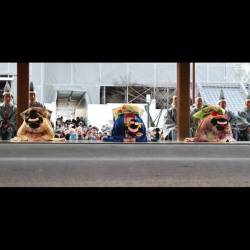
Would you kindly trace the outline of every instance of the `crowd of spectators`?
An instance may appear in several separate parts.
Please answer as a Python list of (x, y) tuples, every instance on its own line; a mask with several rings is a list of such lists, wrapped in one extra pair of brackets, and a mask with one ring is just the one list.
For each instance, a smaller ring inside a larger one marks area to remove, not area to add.
[[(63, 117), (58, 117), (56, 122), (55, 137), (58, 138), (64, 138), (67, 140), (94, 140), (99, 141), (103, 140), (104, 137), (111, 135), (112, 127), (109, 126), (111, 125), (106, 124), (99, 128), (97, 126), (91, 125), (87, 125), (85, 120), (78, 117), (75, 119), (70, 119), (63, 121)], [(156, 142), (161, 140), (162, 138), (162, 130), (158, 128), (150, 128), (147, 133), (147, 140), (149, 141)]]
[(63, 121), (63, 117), (58, 117), (56, 122), (55, 137), (58, 138), (64, 138), (67, 140), (100, 140), (104, 139), (102, 138), (111, 134), (111, 129), (109, 125), (108, 124), (104, 125), (100, 128), (96, 126), (92, 125), (87, 125), (85, 120), (81, 119), (78, 116), (76, 119), (68, 120)]

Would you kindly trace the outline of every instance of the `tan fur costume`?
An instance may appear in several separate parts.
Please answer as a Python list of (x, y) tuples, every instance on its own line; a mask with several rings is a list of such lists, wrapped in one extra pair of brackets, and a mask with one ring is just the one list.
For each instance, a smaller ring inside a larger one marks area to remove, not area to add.
[[(50, 114), (48, 110), (44, 108), (37, 107), (33, 107), (28, 109), (21, 113), (21, 115), (24, 121), (23, 122), (21, 126), (18, 130), (17, 132), (17, 136), (12, 140), (14, 141), (52, 141), (54, 138), (54, 132), (50, 122), (49, 119)], [(26, 119), (30, 119), (29, 118), (31, 110), (36, 110), (40, 118), (41, 116), (43, 120), (38, 128), (31, 128), (27, 122), (26, 123)]]

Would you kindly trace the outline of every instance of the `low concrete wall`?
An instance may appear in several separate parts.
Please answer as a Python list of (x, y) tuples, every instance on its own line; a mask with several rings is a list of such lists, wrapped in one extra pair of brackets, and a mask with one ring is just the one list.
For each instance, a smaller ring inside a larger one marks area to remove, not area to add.
[(250, 146), (248, 143), (244, 144), (206, 144), (158, 143), (136, 144), (92, 143), (66, 144), (62, 143), (56, 144), (25, 144), (0, 143), (0, 186), (106, 186), (250, 186)]

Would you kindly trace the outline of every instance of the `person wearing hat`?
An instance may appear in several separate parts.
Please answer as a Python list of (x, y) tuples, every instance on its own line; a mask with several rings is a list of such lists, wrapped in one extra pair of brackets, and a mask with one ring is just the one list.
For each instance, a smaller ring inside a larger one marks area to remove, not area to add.
[(235, 114), (231, 111), (227, 109), (227, 101), (224, 95), (223, 89), (221, 89), (218, 102), (217, 103), (219, 106), (225, 110), (225, 114), (227, 115), (229, 123), (232, 119), (233, 117), (234, 119)]
[(7, 82), (4, 88), (4, 91), (3, 96), (4, 100), (2, 104), (0, 106), (0, 139), (3, 140), (9, 140), (15, 136), (16, 132), (16, 106), (13, 104), (12, 99), (13, 101), (13, 96), (9, 83)]
[[(250, 123), (250, 94), (249, 92), (245, 100), (245, 106), (243, 110), (238, 112), (238, 115), (243, 118), (246, 119), (247, 122)], [(250, 141), (250, 124), (245, 131), (244, 135), (244, 139), (248, 141)]]
[(197, 96), (196, 96), (194, 105), (192, 107), (191, 105), (190, 112), (191, 118), (192, 116), (192, 115), (199, 111), (203, 106), (203, 98), (201, 96), (200, 92), (198, 92)]
[(249, 92), (245, 100), (245, 106), (243, 110), (238, 113), (239, 115), (240, 116), (244, 118), (250, 123), (250, 94)]
[[(37, 101), (36, 91), (34, 90), (34, 86), (33, 82), (30, 82), (29, 98), (29, 107), (38, 107), (47, 108), (44, 105)], [(49, 119), (52, 126), (54, 129), (54, 123), (50, 120), (52, 112), (53, 111), (48, 110), (49, 114)]]
[(240, 131), (238, 129), (236, 124), (235, 123), (236, 120), (238, 120), (238, 117), (231, 111), (227, 109), (227, 101), (224, 95), (223, 89), (221, 89), (218, 102), (217, 103), (219, 106), (225, 110), (225, 113), (227, 116), (232, 128), (233, 136), (236, 140), (240, 140), (238, 139), (242, 136), (240, 136)]
[(36, 95), (36, 91), (34, 90), (34, 86), (33, 82), (30, 82), (30, 86), (29, 95), (30, 99), (29, 97), (29, 107), (38, 107), (47, 108), (35, 99), (38, 97)]
[(172, 101), (171, 108), (167, 109), (167, 111), (164, 117), (163, 133), (165, 138), (165, 140), (169, 140), (174, 141), (176, 140), (176, 124), (177, 118), (176, 113), (177, 101), (177, 97), (175, 94), (172, 99)]

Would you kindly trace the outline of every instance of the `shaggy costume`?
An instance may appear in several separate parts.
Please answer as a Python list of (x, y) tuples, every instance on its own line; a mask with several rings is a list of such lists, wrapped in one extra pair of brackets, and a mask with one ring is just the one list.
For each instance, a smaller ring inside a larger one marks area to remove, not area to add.
[(185, 141), (188, 142), (234, 142), (235, 140), (233, 137), (232, 130), (230, 124), (228, 120), (228, 116), (226, 115), (224, 110), (218, 106), (214, 105), (205, 105), (201, 110), (194, 114), (192, 118), (194, 121), (198, 121), (198, 127), (193, 138), (186, 138)]
[(54, 132), (50, 122), (48, 118), (50, 113), (47, 109), (39, 107), (34, 107), (28, 109), (21, 113), (21, 115), (24, 121), (23, 122), (21, 126), (18, 130), (17, 132), (17, 136), (12, 140), (14, 141), (52, 141), (54, 138)]
[(103, 138), (104, 141), (127, 142), (136, 142), (147, 142), (146, 131), (146, 129), (142, 119), (140, 116), (143, 114), (143, 110), (140, 108), (134, 105), (130, 104), (125, 104), (115, 109), (113, 109), (114, 123), (112, 131), (110, 136)]

